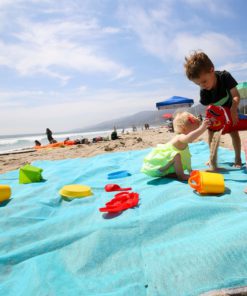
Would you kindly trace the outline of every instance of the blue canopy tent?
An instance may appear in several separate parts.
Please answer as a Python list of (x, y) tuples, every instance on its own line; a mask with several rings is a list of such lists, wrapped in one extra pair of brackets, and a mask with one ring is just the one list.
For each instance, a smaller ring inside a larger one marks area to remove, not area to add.
[(174, 96), (170, 98), (161, 102), (156, 103), (156, 108), (159, 110), (168, 109), (172, 109), (184, 107), (189, 107), (193, 105), (195, 100), (187, 98), (184, 97)]

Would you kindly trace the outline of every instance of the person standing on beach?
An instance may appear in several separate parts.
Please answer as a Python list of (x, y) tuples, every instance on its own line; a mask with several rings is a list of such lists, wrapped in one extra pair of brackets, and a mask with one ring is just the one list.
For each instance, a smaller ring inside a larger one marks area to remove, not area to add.
[[(208, 56), (204, 52), (196, 51), (188, 57), (185, 57), (185, 63), (184, 65), (187, 78), (199, 86), (200, 86), (200, 103), (205, 106), (210, 105), (214, 105), (226, 107), (230, 108), (233, 125), (236, 125), (238, 121), (238, 107), (240, 100), (240, 96), (236, 87), (237, 83), (230, 73), (226, 71), (215, 71), (214, 65)], [(238, 130), (230, 133), (235, 153), (235, 161), (234, 166), (237, 168), (241, 168), (242, 164), (241, 159), (241, 142)], [(212, 130), (208, 129), (208, 139), (210, 150), (211, 152), (211, 148), (214, 132)], [(213, 165), (209, 160), (208, 165), (214, 169), (214, 163)]]
[(111, 134), (111, 140), (114, 140), (119, 139), (121, 138), (117, 135), (117, 131), (115, 126), (114, 125), (114, 129), (112, 133)]
[(48, 128), (47, 127), (46, 132), (47, 138), (50, 144), (57, 143), (57, 142), (52, 136), (52, 131)]

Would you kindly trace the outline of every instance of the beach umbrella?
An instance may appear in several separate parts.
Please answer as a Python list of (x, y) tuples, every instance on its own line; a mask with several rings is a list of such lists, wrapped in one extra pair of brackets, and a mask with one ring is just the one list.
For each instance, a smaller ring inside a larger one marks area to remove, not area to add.
[(240, 98), (243, 99), (247, 99), (247, 82), (241, 82), (243, 83), (239, 83), (237, 86), (238, 91), (240, 95)]
[(184, 97), (174, 96), (161, 102), (157, 102), (156, 104), (156, 108), (159, 110), (168, 109), (174, 109), (184, 107), (189, 107), (194, 104), (194, 100), (192, 99), (186, 98)]
[(167, 114), (163, 114), (162, 117), (166, 119), (171, 119), (173, 116), (173, 114), (169, 113), (165, 113)]

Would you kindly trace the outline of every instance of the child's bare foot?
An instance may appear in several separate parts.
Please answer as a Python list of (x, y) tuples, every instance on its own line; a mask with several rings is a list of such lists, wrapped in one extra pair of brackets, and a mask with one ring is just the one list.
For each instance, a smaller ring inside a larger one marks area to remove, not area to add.
[(178, 180), (183, 181), (188, 181), (188, 180), (190, 176), (190, 175), (185, 174), (181, 176), (178, 176)]
[(241, 168), (242, 167), (242, 163), (241, 159), (235, 159), (235, 164), (232, 166), (236, 168)]
[(221, 169), (217, 167), (210, 167), (204, 171), (209, 172), (217, 172), (221, 171)]
[(216, 164), (214, 164), (209, 160), (205, 163), (208, 167), (209, 165), (209, 169), (205, 170), (207, 171), (211, 171), (214, 172), (218, 171), (218, 168)]

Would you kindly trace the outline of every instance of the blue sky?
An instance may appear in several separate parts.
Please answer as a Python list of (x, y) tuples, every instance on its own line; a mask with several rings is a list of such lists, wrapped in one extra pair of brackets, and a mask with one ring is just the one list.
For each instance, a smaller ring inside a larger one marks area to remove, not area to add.
[(55, 132), (81, 128), (107, 120), (129, 115), (146, 110), (155, 110), (155, 103), (174, 95), (189, 97), (198, 101), (199, 88), (185, 78), (183, 66), (184, 57), (194, 50), (203, 50), (211, 57), (217, 70), (229, 70), (238, 82), (247, 81), (247, 22), (246, 17), (247, 1), (243, 0), (137, 0), (58, 0), (0, 0), (0, 120), (0, 134), (43, 132), (47, 126)]

